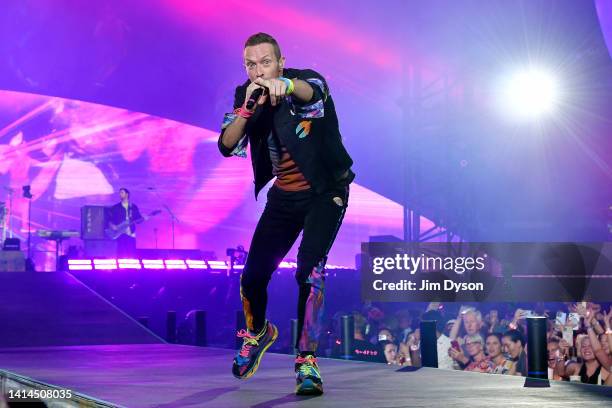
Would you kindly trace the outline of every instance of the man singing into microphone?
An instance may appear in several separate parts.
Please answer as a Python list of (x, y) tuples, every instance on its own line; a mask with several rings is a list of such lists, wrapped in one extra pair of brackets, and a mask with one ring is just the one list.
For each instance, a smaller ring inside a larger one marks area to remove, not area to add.
[(260, 33), (248, 37), (244, 49), (244, 61), (248, 80), (236, 88), (233, 113), (225, 114), (218, 145), (222, 155), (246, 157), (246, 146), (250, 143), (250, 154), (254, 172), (255, 196), (272, 178), (277, 177), (267, 195), (267, 203), (255, 230), (246, 263), (241, 278), (241, 296), (247, 328), (238, 332), (244, 343), (234, 360), (232, 370), (235, 377), (245, 379), (255, 374), (264, 353), (278, 337), (277, 327), (266, 319), (267, 285), (279, 263), (291, 248), (302, 230), (303, 236), (298, 250), (296, 277), (299, 288), (297, 311), (298, 323), (297, 355), (295, 365), (297, 394), (321, 394), (323, 390), (321, 377), (315, 354), (320, 333), (324, 296), (325, 266), (328, 253), (334, 241), (347, 207), (350, 184), (355, 176), (351, 169), (352, 161), (342, 143), (333, 101), (325, 79), (315, 71), (285, 68), (278, 42), (268, 34)]

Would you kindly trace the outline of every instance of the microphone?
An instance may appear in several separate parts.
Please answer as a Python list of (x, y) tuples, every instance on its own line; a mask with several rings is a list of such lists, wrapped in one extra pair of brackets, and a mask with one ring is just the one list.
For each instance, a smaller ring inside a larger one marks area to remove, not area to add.
[(255, 89), (251, 94), (246, 104), (246, 109), (248, 110), (252, 110), (260, 97), (261, 97), (264, 91), (264, 88), (260, 87), (260, 88)]
[(147, 186), (147, 190), (156, 190), (156, 188), (154, 187), (149, 186), (148, 188)]

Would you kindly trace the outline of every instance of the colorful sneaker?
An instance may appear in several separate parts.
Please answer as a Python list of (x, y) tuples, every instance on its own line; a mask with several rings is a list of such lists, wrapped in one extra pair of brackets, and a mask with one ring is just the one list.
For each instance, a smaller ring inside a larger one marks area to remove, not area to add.
[(323, 393), (323, 388), (321, 376), (316, 357), (312, 355), (303, 356), (297, 356), (295, 361), (296, 383), (296, 395), (319, 395)]
[(271, 346), (278, 336), (278, 328), (267, 320), (265, 328), (260, 335), (254, 335), (245, 330), (240, 330), (236, 336), (243, 338), (243, 344), (240, 350), (234, 359), (233, 363), (232, 372), (235, 377), (239, 379), (246, 379), (250, 377), (255, 373), (266, 350)]

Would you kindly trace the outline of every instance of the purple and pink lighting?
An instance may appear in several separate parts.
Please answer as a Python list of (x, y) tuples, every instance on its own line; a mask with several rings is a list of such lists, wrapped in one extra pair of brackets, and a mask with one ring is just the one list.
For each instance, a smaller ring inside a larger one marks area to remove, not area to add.
[[(173, 259), (97, 259), (68, 259), (68, 270), (74, 271), (79, 270), (120, 270), (151, 269), (184, 270), (190, 269), (197, 270), (208, 270), (214, 273), (219, 271), (242, 270), (245, 265), (231, 265), (225, 261), (204, 260), (184, 259), (186, 260)], [(284, 269), (295, 270), (298, 264), (294, 261), (281, 261), (279, 264), (279, 269)], [(325, 269), (334, 270), (349, 270), (354, 269), (353, 267), (330, 264)]]
[[(602, 233), (602, 209), (609, 205), (610, 145), (604, 118), (609, 117), (604, 81), (610, 60), (590, 62), (589, 69), (561, 59), (572, 52), (575, 37), (598, 46), (610, 41), (610, 9), (603, 0), (583, 7), (567, 3), (569, 12), (558, 14), (545, 39), (529, 24), (521, 36), (525, 43), (509, 41), (524, 16), (498, 2), (472, 3), (441, 2), (436, 8), (424, 3), (392, 0), (377, 8), (346, 2), (312, 1), (308, 9), (262, 1), (249, 3), (154, 0), (143, 10), (138, 2), (128, 4), (114, 0), (78, 4), (65, 0), (42, 0), (33, 5), (8, 2), (0, 20), (5, 36), (0, 52), (0, 95), (0, 183), (17, 191), (24, 185), (32, 185), (32, 229), (79, 229), (79, 209), (85, 205), (108, 205), (117, 201), (117, 188), (127, 186), (144, 213), (168, 206), (176, 216), (174, 244), (176, 248), (210, 250), (219, 254), (239, 244), (248, 248), (251, 234), (264, 205), (265, 190), (254, 202), (250, 161), (221, 158), (215, 144), (223, 114), (231, 108), (235, 86), (246, 79), (241, 57), (244, 39), (253, 32), (268, 31), (280, 41), (288, 66), (314, 68), (327, 78), (335, 101), (347, 149), (355, 161), (356, 182), (352, 188), (344, 224), (328, 258), (333, 262), (352, 265), (361, 243), (376, 235), (404, 237), (403, 204), (420, 212), (421, 230), (436, 235), (438, 223), (455, 229), (456, 236), (477, 241), (564, 238), (581, 241)], [(487, 79), (530, 57), (574, 73), (572, 108), (559, 126), (550, 126), (551, 139), (536, 137), (526, 129), (506, 129), (487, 115), (492, 96)], [(144, 249), (172, 248), (171, 217), (165, 212), (138, 227), (137, 246)], [(27, 202), (16, 193), (13, 197), (13, 229), (23, 239), (27, 230)], [(39, 269), (53, 270), (53, 242), (34, 241), (34, 256)], [(408, 186), (412, 177), (419, 179), (419, 189)], [(9, 202), (7, 191), (0, 191), (0, 201)], [(563, 25), (570, 25), (578, 31), (570, 36)], [(540, 18), (535, 5), (528, 18)], [(63, 246), (80, 245), (74, 238)], [(485, 35), (493, 30), (500, 32), (498, 37)], [(286, 256), (296, 258), (296, 247)], [(262, 11), (274, 6), (275, 14)], [(71, 10), (70, 20), (62, 10)]]
[[(45, 407), (69, 400), (78, 406), (208, 406), (347, 405), (348, 399), (374, 406), (402, 406), (413, 400), (428, 406), (481, 406), (488, 400), (511, 397), (514, 404), (541, 407), (606, 405), (611, 383), (612, 327), (609, 283), (612, 279), (612, 21), (612, 0), (309, 0), (305, 3), (245, 0), (2, 0), (0, 16), (0, 408), (26, 396)], [(250, 111), (242, 100), (243, 88), (251, 79), (264, 88), (285, 92)], [(247, 134), (246, 158), (232, 157), (228, 146)], [(262, 187), (259, 181), (273, 173), (279, 178)]]
[[(250, 162), (240, 159), (226, 160), (216, 151), (217, 132), (139, 113), (83, 102), (4, 91), (0, 91), (1, 106), (13, 106), (10, 110), (0, 111), (0, 117), (10, 117), (10, 124), (0, 130), (8, 138), (6, 143), (0, 143), (0, 174), (16, 192), (22, 184), (31, 184), (34, 195), (32, 202), (32, 219), (33, 233), (40, 229), (59, 230), (80, 230), (79, 208), (84, 205), (110, 205), (119, 200), (117, 192), (120, 187), (129, 186), (135, 201), (145, 214), (168, 205), (180, 221), (175, 227), (175, 244), (177, 248), (196, 248), (220, 252), (239, 243), (247, 245), (264, 201), (253, 201)], [(330, 257), (333, 262), (351, 263), (361, 243), (371, 235), (401, 235), (402, 210), (400, 205), (362, 186), (354, 185), (349, 208), (339, 240)], [(171, 235), (158, 231), (169, 231), (171, 220), (163, 213), (138, 227), (137, 242), (139, 248), (166, 248), (171, 246)], [(27, 200), (16, 195), (12, 198), (16, 230), (27, 233)], [(54, 243), (37, 241), (33, 253), (40, 263), (52, 270), (55, 261), (51, 253)], [(423, 217), (423, 229), (431, 227), (432, 223)], [(63, 247), (80, 242), (75, 238)], [(296, 256), (296, 248), (288, 256)], [(127, 263), (115, 267), (130, 267)]]

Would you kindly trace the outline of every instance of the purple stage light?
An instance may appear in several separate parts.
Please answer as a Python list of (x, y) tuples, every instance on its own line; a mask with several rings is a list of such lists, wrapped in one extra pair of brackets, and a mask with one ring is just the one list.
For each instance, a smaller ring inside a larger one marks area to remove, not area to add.
[(189, 269), (208, 269), (208, 267), (206, 263), (206, 261), (200, 260), (187, 260), (185, 261)]
[(92, 261), (88, 259), (82, 260), (83, 259), (74, 260), (70, 259), (72, 260), (68, 260), (68, 269), (71, 270), (93, 270)]
[(68, 260), (68, 262), (69, 265), (89, 265), (91, 266), (92, 261), (89, 259), (72, 259)]
[[(227, 271), (229, 267), (227, 261), (197, 260), (189, 259), (185, 260), (175, 259), (125, 259), (68, 259), (68, 270), (90, 270), (143, 269), (162, 269), (175, 270), (180, 269), (185, 270), (189, 269), (210, 270), (211, 273), (220, 273), (216, 271)], [(293, 261), (282, 261), (278, 264), (280, 269), (288, 269), (295, 270), (297, 267), (297, 263)], [(326, 265), (326, 269), (354, 269), (346, 266), (333, 265)], [(233, 265), (232, 270), (243, 270), (245, 265)]]
[(142, 262), (144, 269), (165, 269), (164, 263), (163, 260), (147, 260), (143, 259)]
[(118, 259), (118, 263), (119, 269), (142, 269), (141, 265), (140, 260), (136, 259)]
[(211, 270), (227, 270), (228, 266), (225, 261), (209, 261), (211, 260), (207, 261), (208, 265)]
[(116, 259), (93, 259), (94, 267), (97, 270), (115, 270), (118, 268)]
[(187, 269), (187, 265), (186, 265), (184, 260), (165, 260), (165, 263), (166, 269)]

